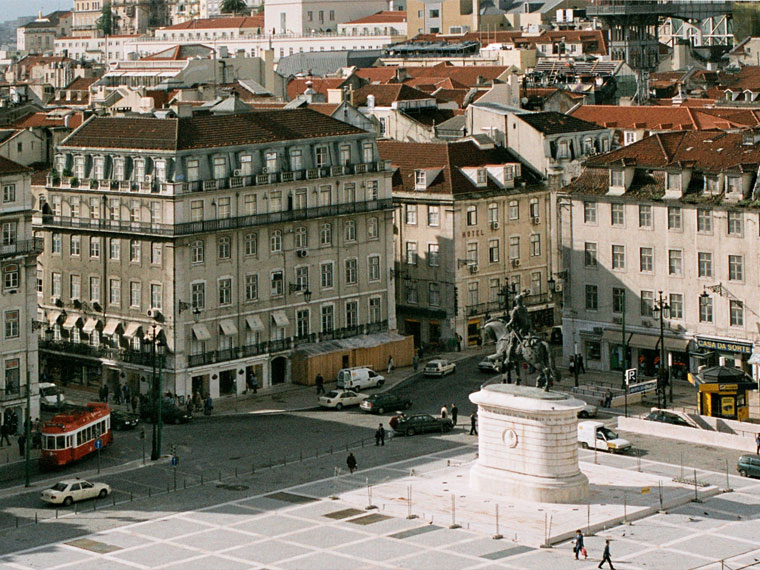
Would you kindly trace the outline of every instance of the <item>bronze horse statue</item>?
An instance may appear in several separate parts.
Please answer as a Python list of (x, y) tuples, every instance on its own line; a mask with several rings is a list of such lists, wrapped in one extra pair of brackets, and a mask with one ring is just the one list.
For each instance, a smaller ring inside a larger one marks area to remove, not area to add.
[(552, 353), (548, 343), (542, 340), (535, 333), (531, 333), (525, 338), (519, 340), (515, 349), (515, 356), (514, 361), (507, 361), (509, 343), (511, 332), (507, 329), (505, 321), (501, 318), (495, 318), (488, 321), (484, 326), (485, 331), (496, 343), (497, 351), (495, 355), (495, 360), (504, 364), (509, 368), (514, 367), (519, 359), (531, 365), (539, 371), (543, 381), (541, 387), (548, 391), (554, 383), (559, 381), (560, 377), (555, 367)]

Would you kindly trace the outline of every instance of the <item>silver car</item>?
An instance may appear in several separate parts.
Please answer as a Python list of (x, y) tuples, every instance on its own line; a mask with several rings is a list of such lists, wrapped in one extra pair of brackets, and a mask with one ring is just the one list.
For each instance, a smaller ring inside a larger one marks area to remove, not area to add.
[(423, 370), (423, 374), (426, 376), (443, 376), (454, 373), (456, 369), (456, 364), (444, 359), (435, 359), (426, 364)]

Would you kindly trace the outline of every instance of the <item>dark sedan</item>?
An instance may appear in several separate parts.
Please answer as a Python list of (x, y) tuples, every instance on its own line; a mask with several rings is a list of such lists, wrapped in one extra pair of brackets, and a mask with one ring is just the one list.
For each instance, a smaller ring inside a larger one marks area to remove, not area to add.
[[(187, 423), (192, 420), (192, 413), (183, 408), (178, 407), (172, 403), (164, 402), (161, 409), (162, 423), (167, 424), (174, 424)], [(141, 409), (141, 416), (152, 423), (157, 423), (157, 410), (151, 404), (145, 404)]]
[(388, 411), (405, 410), (411, 407), (412, 402), (409, 398), (391, 393), (384, 393), (382, 394), (374, 394), (363, 400), (360, 405), (360, 409), (365, 412), (382, 414)]
[(393, 428), (396, 433), (411, 436), (420, 433), (435, 432), (440, 433), (444, 433), (453, 429), (454, 425), (450, 418), (442, 418), (433, 416), (429, 414), (417, 414), (409, 416), (405, 416), (399, 420)]
[(135, 414), (130, 413), (120, 410), (111, 410), (111, 425), (113, 429), (118, 431), (125, 430), (135, 429), (139, 423), (139, 416)]

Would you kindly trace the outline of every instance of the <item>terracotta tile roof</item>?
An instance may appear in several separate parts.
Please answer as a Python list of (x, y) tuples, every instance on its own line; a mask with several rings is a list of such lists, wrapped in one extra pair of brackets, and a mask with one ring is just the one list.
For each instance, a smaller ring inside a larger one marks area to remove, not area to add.
[(306, 107), (327, 116), (331, 116), (337, 110), (340, 105), (339, 103), (309, 103)]
[(31, 172), (32, 169), (17, 163), (8, 159), (4, 157), (0, 156), (0, 175), (13, 174), (23, 172)]
[(458, 83), (459, 86), (471, 87), (492, 81), (500, 77), (511, 68), (508, 66), (455, 66), (448, 63), (442, 63), (437, 65), (428, 67), (407, 67), (406, 70), (409, 75), (414, 78), (430, 77), (439, 79), (448, 78)]
[(388, 83), (395, 79), (397, 72), (399, 68), (395, 67), (374, 67), (370, 68), (360, 68), (355, 71), (355, 75), (372, 83)]
[(82, 77), (78, 77), (72, 81), (69, 85), (64, 88), (65, 90), (74, 91), (89, 91), (90, 86), (99, 79), (96, 77), (88, 78)]
[(407, 14), (406, 11), (381, 11), (374, 14), (345, 23), (348, 24), (365, 24), (388, 23), (401, 23), (406, 22), (406, 18)]
[(718, 74), (719, 85), (718, 88), (722, 91), (728, 90), (737, 91), (749, 90), (754, 91), (760, 91), (760, 66), (744, 66), (739, 71), (734, 73), (726, 72), (722, 72)]
[(381, 107), (390, 107), (392, 103), (398, 101), (428, 99), (432, 97), (430, 94), (404, 84), (388, 84), (384, 85), (380, 84), (375, 85), (373, 84), (364, 86), (354, 92), (354, 103), (357, 107), (366, 105), (368, 95), (375, 95), (375, 105)]
[[(13, 128), (21, 129), (39, 127), (65, 127), (65, 119), (61, 116), (52, 116), (44, 112), (39, 112), (28, 115), (12, 124)], [(83, 121), (82, 113), (75, 113), (70, 115), (68, 128), (74, 129), (80, 126)]]
[(310, 81), (312, 89), (316, 92), (327, 96), (327, 89), (335, 89), (343, 87), (346, 80), (345, 78), (333, 78), (311, 77), (299, 78), (292, 78), (287, 85), (287, 90), (288, 98), (291, 100), (296, 98), (307, 90), (308, 84)]
[(520, 119), (531, 125), (535, 129), (547, 135), (563, 133), (592, 131), (603, 129), (600, 125), (557, 112), (551, 111), (548, 112), (532, 113), (518, 115)]
[(73, 62), (74, 60), (64, 56), (52, 56), (34, 55), (30, 55), (23, 58), (17, 62), (17, 65), (24, 66), (46, 65), (53, 63)]
[(738, 125), (725, 118), (686, 107), (642, 106), (583, 105), (570, 114), (574, 117), (612, 128), (625, 129), (670, 130), (727, 129)]
[(242, 29), (247, 29), (263, 27), (263, 15), (257, 16), (246, 16), (202, 19), (195, 19), (171, 26), (160, 28), (160, 30), (186, 30), (209, 29), (227, 29), (231, 28)]
[(464, 105), (465, 99), (470, 91), (469, 89), (439, 89), (434, 92), (436, 99), (455, 102), (461, 109)]
[(149, 150), (166, 150), (170, 151), (254, 144), (286, 140), (360, 134), (364, 131), (309, 109), (273, 110), (221, 116), (200, 116), (176, 119), (94, 117), (61, 143), (60, 147), (93, 148), (131, 148)]

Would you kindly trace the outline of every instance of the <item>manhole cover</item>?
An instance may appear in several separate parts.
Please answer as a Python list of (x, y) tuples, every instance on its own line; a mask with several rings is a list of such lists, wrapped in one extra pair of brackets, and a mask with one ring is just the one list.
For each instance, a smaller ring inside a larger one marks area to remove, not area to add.
[(217, 485), (217, 488), (229, 490), (234, 491), (244, 491), (249, 489), (249, 486), (243, 485), (223, 484), (219, 484), (221, 485)]

